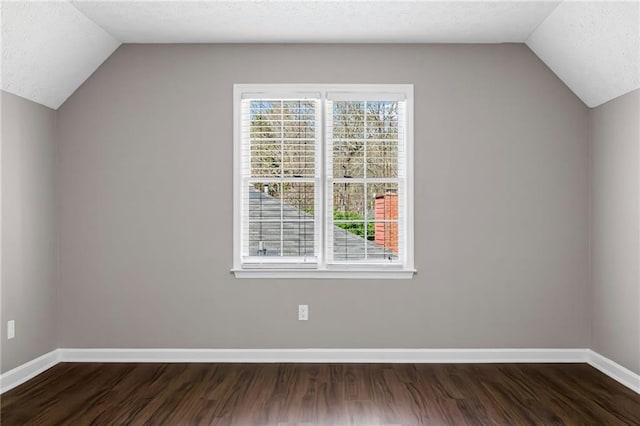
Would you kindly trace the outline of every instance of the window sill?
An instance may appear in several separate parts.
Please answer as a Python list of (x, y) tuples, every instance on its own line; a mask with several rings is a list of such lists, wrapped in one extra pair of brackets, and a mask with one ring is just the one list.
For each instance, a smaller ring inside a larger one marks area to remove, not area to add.
[(416, 271), (413, 269), (408, 270), (402, 269), (369, 269), (363, 270), (351, 269), (347, 270), (325, 269), (321, 270), (315, 269), (312, 270), (306, 269), (234, 269), (231, 271), (235, 276), (235, 278), (246, 279), (251, 279), (255, 278), (262, 279), (411, 279)]

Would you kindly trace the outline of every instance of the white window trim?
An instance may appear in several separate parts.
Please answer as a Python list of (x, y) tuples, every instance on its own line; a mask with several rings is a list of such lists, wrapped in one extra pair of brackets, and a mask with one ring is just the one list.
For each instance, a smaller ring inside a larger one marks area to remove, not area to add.
[[(413, 84), (234, 84), (233, 89), (233, 265), (231, 272), (238, 278), (263, 278), (280, 279), (284, 278), (303, 279), (311, 278), (340, 279), (411, 279), (416, 271), (414, 267), (414, 178), (413, 146), (414, 132)], [(387, 93), (404, 94), (406, 101), (406, 139), (405, 143), (406, 157), (405, 174), (406, 172), (404, 235), (405, 264), (369, 263), (335, 263), (328, 265), (325, 258), (326, 232), (325, 205), (327, 201), (325, 191), (326, 177), (324, 147), (326, 143), (326, 127), (325, 106), (328, 93), (362, 93), (366, 96), (375, 96)], [(243, 265), (241, 250), (241, 225), (242, 200), (240, 196), (242, 179), (241, 172), (241, 103), (243, 95), (260, 93), (293, 96), (319, 92), (321, 96), (320, 110), (322, 115), (321, 126), (322, 154), (318, 159), (321, 175), (319, 188), (322, 205), (318, 207), (323, 213), (323, 220), (319, 220), (320, 229), (316, 229), (320, 245), (323, 249), (318, 255), (317, 261), (309, 265), (265, 263), (264, 268), (259, 264)]]

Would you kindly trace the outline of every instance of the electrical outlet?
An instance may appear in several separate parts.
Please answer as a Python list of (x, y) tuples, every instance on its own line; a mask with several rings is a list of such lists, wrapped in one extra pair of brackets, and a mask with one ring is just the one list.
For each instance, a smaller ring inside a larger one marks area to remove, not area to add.
[(304, 321), (308, 320), (309, 316), (309, 309), (308, 305), (299, 305), (298, 315), (298, 319), (302, 321)]
[(7, 324), (7, 338), (9, 339), (13, 339), (15, 336), (15, 320), (9, 320)]

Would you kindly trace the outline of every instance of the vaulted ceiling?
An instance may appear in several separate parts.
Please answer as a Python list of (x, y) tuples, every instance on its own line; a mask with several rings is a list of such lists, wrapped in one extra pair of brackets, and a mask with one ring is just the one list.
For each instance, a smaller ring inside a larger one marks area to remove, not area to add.
[(527, 44), (586, 105), (593, 107), (640, 87), (640, 0), (583, 2), (579, 1), (504, 1), (300, 0), (118, 1), (40, 1), (2, 1), (2, 89), (56, 109), (80, 86), (121, 43), (268, 43), (272, 42), (325, 43), (357, 42), (370, 43), (489, 43), (522, 42)]

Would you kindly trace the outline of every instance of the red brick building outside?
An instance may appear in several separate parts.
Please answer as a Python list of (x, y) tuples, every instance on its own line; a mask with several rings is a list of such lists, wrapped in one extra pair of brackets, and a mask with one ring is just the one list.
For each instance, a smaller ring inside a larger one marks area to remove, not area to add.
[[(375, 200), (375, 207), (374, 211), (375, 223), (375, 237), (374, 241), (377, 245), (382, 246), (398, 254), (398, 193), (389, 191), (384, 194), (376, 195)], [(392, 220), (396, 222), (379, 222), (383, 220)]]

